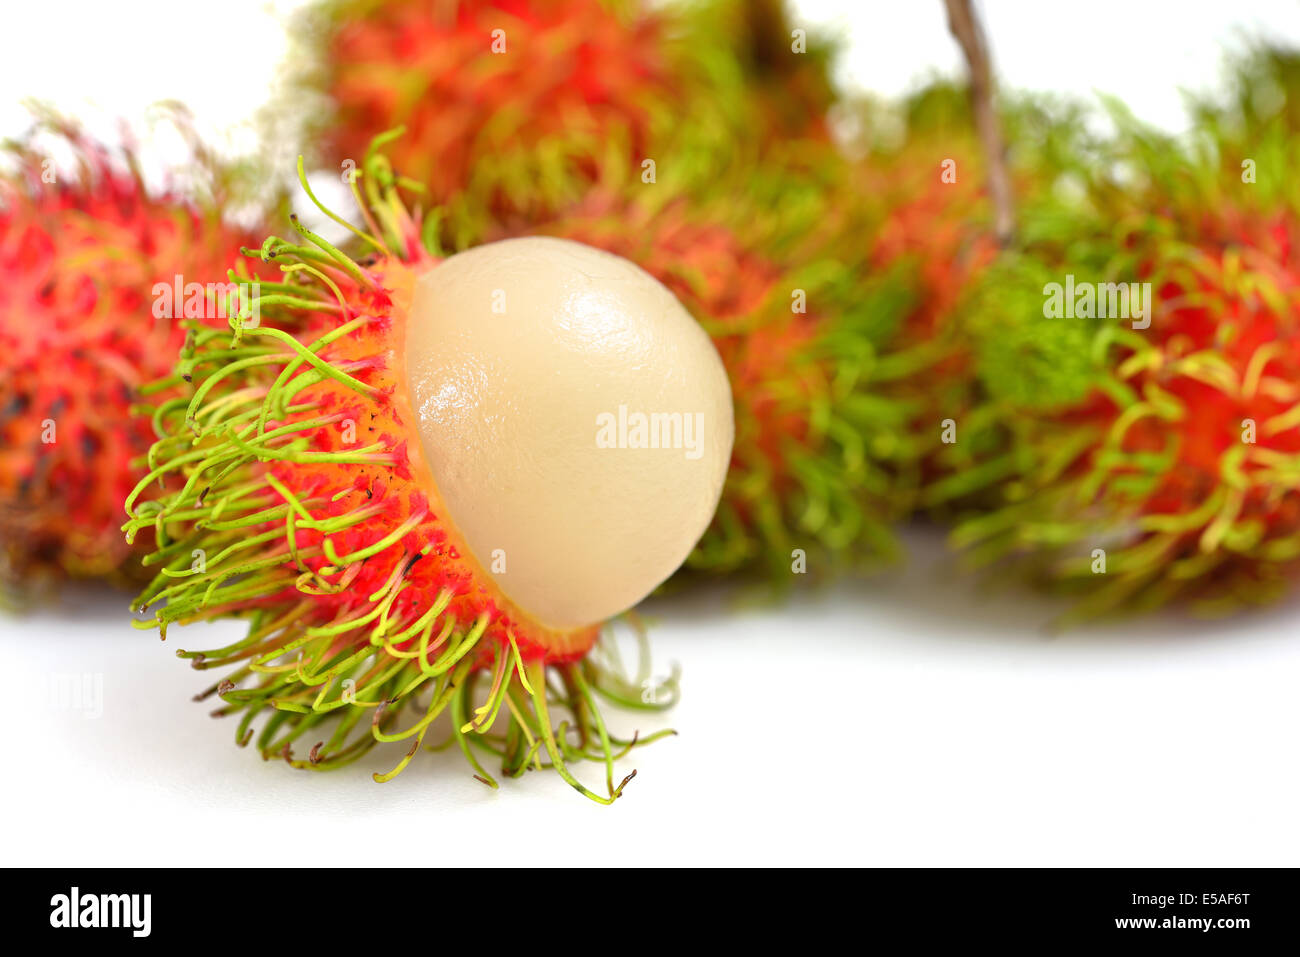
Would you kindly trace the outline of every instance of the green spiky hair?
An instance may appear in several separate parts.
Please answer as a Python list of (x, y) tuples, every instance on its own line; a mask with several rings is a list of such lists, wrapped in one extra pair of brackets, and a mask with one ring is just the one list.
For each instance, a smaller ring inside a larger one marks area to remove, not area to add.
[(808, 37), (802, 52), (793, 54), (790, 25), (780, 0), (705, 0), (701, 3), (665, 5), (638, 0), (505, 0), (432, 4), (419, 0), (322, 0), (306, 7), (294, 32), (302, 47), (289, 85), (293, 102), (273, 111), (277, 126), (310, 117), (306, 138), (318, 149), (315, 161), (331, 167), (359, 155), (378, 132), (403, 125), (409, 134), (391, 153), (395, 165), (427, 186), (437, 204), (466, 204), (499, 220), (543, 217), (583, 197), (591, 183), (592, 160), (602, 158), (630, 162), (661, 156), (660, 141), (689, 124), (698, 143), (714, 150), (786, 150), (790, 138), (827, 138), (826, 112), (834, 99), (826, 71), (832, 49), (823, 36)]
[[(353, 188), (367, 228), (350, 227), (365, 255), (349, 255), (293, 219), (294, 241), (272, 236), (251, 255), (265, 271), (278, 264), (282, 280), (239, 284), (217, 300), (216, 315), (188, 322), (188, 338), (174, 375), (152, 388), (157, 404), (144, 410), (158, 435), (127, 504), (127, 537), (152, 528), (158, 547), (144, 560), (158, 575), (134, 603), (137, 610), (155, 609), (146, 629), (226, 618), (248, 619), (248, 635), (220, 649), (177, 652), (197, 669), (227, 672), (198, 698), (220, 697), (216, 716), (239, 716), (235, 739), (301, 769), (326, 770), (353, 762), (379, 744), (398, 744), (405, 752), (380, 783), (402, 771), (420, 750), (458, 746), (481, 782), (497, 787), (479, 755), (499, 758), (505, 776), (550, 767), (582, 794), (606, 805), (620, 796), (631, 774), (615, 785), (614, 763), (632, 749), (671, 732), (621, 739), (607, 731), (596, 698), (634, 707), (666, 708), (675, 698), (676, 678), (652, 683), (644, 653), (636, 679), (623, 678), (611, 625), (558, 631), (537, 623), (503, 596), (446, 521), (420, 448), (397, 356), (415, 279), (439, 261), (420, 241), (421, 221), (405, 212), (396, 178), (381, 155), (372, 154)], [(606, 793), (591, 791), (568, 768), (582, 758), (604, 764)], [(432, 744), (436, 719), (451, 716), (443, 742)], [(635, 617), (624, 619), (640, 635)]]
[[(898, 403), (911, 411), (897, 432), (905, 438), (907, 451), (894, 493), (901, 503), (942, 516), (950, 496), (964, 499), (965, 489), (985, 483), (992, 464), (971, 452), (971, 443), (948, 444), (949, 423), (963, 423), (962, 435), (983, 437), (983, 430), (970, 428), (971, 416), (979, 414), (976, 342), (953, 321), (956, 314), (970, 314), (973, 298), (999, 260), (986, 159), (975, 128), (967, 87), (936, 81), (897, 104), (864, 97), (846, 104), (858, 131), (849, 144), (849, 186), (835, 190), (837, 203), (846, 195), (872, 211), (863, 219), (872, 227), (847, 234), (837, 243), (848, 270), (867, 275), (901, 274), (909, 300), (881, 354), (910, 357), (909, 372), (878, 383), (872, 394), (878, 402)], [(1076, 111), (1020, 95), (1001, 102), (999, 112), (1008, 137), (1007, 166), (1017, 200), (1032, 209), (1042, 208), (1061, 180), (1072, 173), (1071, 150), (1080, 137)]]
[[(1066, 620), (1190, 599), (1201, 610), (1218, 611), (1275, 597), (1290, 586), (1300, 554), (1300, 288), (1300, 195), (1279, 162), (1300, 146), (1294, 119), (1300, 96), (1291, 58), (1266, 53), (1243, 68), (1239, 97), (1256, 104), (1272, 101), (1267, 115), (1201, 104), (1196, 135), (1179, 142), (1144, 127), (1113, 102), (1110, 106), (1119, 134), (1113, 141), (1081, 148), (1072, 193), (1026, 212), (1020, 246), (1001, 257), (962, 312), (961, 327), (976, 354), (980, 403), (961, 423), (947, 472), (928, 491), (935, 499), (962, 502), (967, 513), (952, 535), (974, 563), (1013, 562), (1041, 581), (1081, 596)], [(1047, 300), (1069, 277), (1081, 284), (1149, 283), (1150, 326), (1140, 315), (1118, 316), (1082, 291), (1072, 312), (1059, 313)]]

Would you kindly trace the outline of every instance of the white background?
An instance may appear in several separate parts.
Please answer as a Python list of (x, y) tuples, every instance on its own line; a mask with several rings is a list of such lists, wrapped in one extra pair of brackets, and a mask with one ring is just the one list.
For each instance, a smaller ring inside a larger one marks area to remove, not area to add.
[[(213, 720), (187, 698), (212, 680), (173, 658), (173, 647), (216, 645), (238, 633), (233, 623), (173, 634), (166, 645), (128, 626), (125, 596), (83, 587), (66, 592), (62, 604), (24, 618), (0, 617), (0, 722), (6, 733), (0, 776), (3, 863), (60, 865), (413, 863), (765, 864), (769, 863), (1139, 865), (1295, 865), (1298, 855), (1296, 741), (1300, 663), (1297, 602), (1220, 623), (1193, 622), (1174, 613), (1050, 638), (1041, 628), (1055, 608), (1005, 584), (993, 591), (955, 577), (934, 535), (915, 531), (907, 568), (772, 607), (740, 607), (717, 591), (653, 605), (655, 655), (684, 666), (684, 701), (669, 717), (618, 721), (621, 730), (674, 725), (682, 734), (635, 754), (624, 766), (641, 772), (615, 807), (597, 808), (551, 776), (533, 773), (492, 793), (470, 777), (458, 754), (424, 755), (391, 784), (375, 785), (367, 772), (387, 769), (398, 755), (379, 749), (354, 770), (310, 775), (233, 747), (233, 723)], [(0, 135), (21, 130), (20, 95), (42, 96), (101, 125), (118, 113), (141, 125), (148, 102), (171, 96), (191, 103), (205, 132), (235, 153), (261, 148), (240, 123), (268, 93), (282, 44), (283, 6), (119, 2), (62, 5), (59, 28), (41, 4), (10, 5), (4, 14), (10, 42), (0, 63)], [(1009, 84), (1084, 94), (1094, 88), (1119, 94), (1143, 117), (1177, 131), (1185, 126), (1177, 88), (1212, 88), (1220, 52), (1240, 28), (1300, 42), (1300, 16), (1294, 3), (993, 3), (986, 19), (1002, 75)], [(840, 76), (863, 88), (893, 95), (960, 62), (935, 4), (804, 1), (807, 20), (845, 30), (852, 44)], [(43, 693), (53, 674), (102, 674), (102, 716), (52, 708)], [(598, 787), (598, 766), (580, 771)]]

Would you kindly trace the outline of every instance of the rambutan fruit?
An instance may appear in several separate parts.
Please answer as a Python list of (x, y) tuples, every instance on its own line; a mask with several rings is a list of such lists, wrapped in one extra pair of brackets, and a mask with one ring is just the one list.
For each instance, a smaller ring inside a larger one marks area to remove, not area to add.
[(873, 209), (878, 228), (864, 238), (857, 268), (873, 272), (889, 269), (899, 271), (911, 293), (909, 307), (898, 327), (893, 349), (906, 349), (925, 359), (915, 364), (919, 373), (898, 378), (888, 385), (888, 395), (907, 402), (914, 416), (903, 426), (915, 447), (913, 471), (908, 480), (912, 507), (925, 504), (921, 496), (941, 468), (936, 463), (948, 449), (942, 440), (945, 424), (969, 405), (973, 375), (968, 351), (952, 332), (951, 317), (963, 295), (996, 255), (983, 159), (979, 151), (964, 88), (935, 83), (897, 107), (865, 102), (856, 104), (858, 135), (847, 147), (852, 155), (850, 193)]
[[(142, 386), (167, 372), (184, 337), (178, 322), (152, 308), (156, 283), (172, 286), (176, 276), (219, 275), (236, 259), (241, 237), (221, 222), (213, 208), (182, 197), (175, 189), (149, 196), (129, 151), (122, 160), (67, 122), (44, 116), (28, 140), (8, 146), (0, 179), (0, 354), (0, 581), (15, 595), (40, 580), (67, 576), (129, 578), (138, 570), (118, 530), (122, 497), (136, 484), (130, 461), (148, 450), (150, 425), (130, 414)], [(63, 168), (44, 149), (56, 145), (75, 156), (75, 171)]]
[[(1190, 149), (1117, 113), (1121, 138), (1089, 163), (1091, 172), (1078, 199), (1027, 221), (1022, 245), (991, 268), (961, 319), (976, 353), (982, 402), (967, 424), (974, 472), (955, 480), (987, 507), (958, 523), (952, 538), (975, 562), (1008, 561), (1025, 566), (1035, 578), (1082, 596), (1066, 620), (1184, 600), (1211, 612), (1275, 597), (1285, 590), (1300, 564), (1300, 292), (1300, 207), (1284, 163), (1257, 167), (1251, 157), (1294, 156), (1300, 137), (1285, 106), (1258, 120), (1238, 142), (1215, 133), (1240, 125), (1241, 113), (1203, 130)], [(1271, 83), (1267, 92), (1290, 103), (1300, 87)]]
[[(312, 10), (323, 36), (314, 80), (328, 94), (335, 114), (322, 130), (327, 157), (360, 157), (375, 137), (400, 125), (408, 134), (388, 147), (394, 167), (429, 189), (432, 201), (444, 204), (478, 182), (485, 182), (493, 211), (555, 201), (557, 193), (572, 195), (583, 164), (606, 149), (610, 130), (618, 130), (630, 152), (644, 151), (651, 126), (647, 100), (651, 91), (664, 98), (669, 86), (662, 34), (665, 20), (636, 3), (608, 3), (601, 0), (508, 0), (444, 4), (395, 0), (338, 0)], [(546, 157), (542, 171), (561, 181), (552, 189), (545, 176), (530, 180), (513, 175), (512, 162), (520, 156)]]
[(664, 136), (681, 137), (681, 115), (689, 111), (695, 148), (726, 152), (757, 149), (789, 150), (791, 139), (828, 139), (826, 115), (833, 98), (827, 75), (828, 48), (821, 41), (795, 55), (782, 4), (716, 0), (679, 7), (648, 4), (638, 0), (508, 0), (438, 3), (415, 0), (334, 0), (309, 9), (316, 45), (302, 57), (309, 65), (298, 89), (325, 93), (332, 115), (312, 138), (322, 143), (320, 157), (336, 164), (361, 155), (375, 136), (401, 126), (409, 135), (390, 147), (393, 166), (428, 188), (435, 204), (468, 203), (500, 223), (512, 218), (533, 221), (582, 198), (603, 158), (638, 164), (647, 159), (662, 161)]
[[(326, 769), (350, 762), (380, 742), (409, 742), (409, 750), (382, 782), (406, 768), (442, 712), (451, 714), (451, 734), (484, 783), (496, 786), (475, 753), (495, 753), (508, 776), (548, 763), (581, 794), (609, 804), (623, 792), (612, 776), (615, 757), (652, 737), (619, 741), (609, 734), (596, 706), (596, 694), (626, 704), (665, 704), (598, 663), (597, 643), (607, 622), (649, 593), (683, 561), (714, 512), (732, 446), (733, 420), (724, 369), (707, 337), (664, 287), (631, 263), (578, 243), (532, 237), (482, 245), (444, 259), (421, 246), (419, 222), (405, 212), (387, 161), (373, 154), (355, 191), (370, 232), (354, 229), (368, 256), (353, 259), (295, 221), (299, 243), (270, 237), (258, 255), (282, 266), (284, 282), (261, 284), (225, 329), (195, 322), (170, 387), (189, 387), (153, 412), (160, 437), (149, 453), (150, 470), (127, 499), (128, 535), (152, 527), (159, 547), (145, 561), (160, 572), (136, 607), (158, 606), (151, 627), (231, 616), (251, 619), (247, 637), (215, 652), (180, 652), (199, 668), (236, 667), (208, 691), (225, 701), (218, 714), (242, 714), (237, 739), (248, 742), (255, 717), (268, 715), (256, 746), (301, 768)], [(569, 762), (591, 757), (606, 765), (606, 794), (587, 790), (568, 770)], [(293, 744), (335, 720), (332, 733), (296, 757)]]

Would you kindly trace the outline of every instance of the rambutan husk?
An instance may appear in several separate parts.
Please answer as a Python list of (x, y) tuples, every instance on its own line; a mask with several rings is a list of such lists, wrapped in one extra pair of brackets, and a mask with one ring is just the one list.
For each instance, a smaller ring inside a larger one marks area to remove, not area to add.
[[(148, 450), (150, 425), (131, 414), (142, 386), (169, 371), (185, 334), (171, 317), (155, 318), (150, 293), (156, 282), (172, 283), (174, 275), (213, 277), (235, 262), (244, 234), (221, 222), (215, 199), (200, 202), (171, 189), (150, 196), (129, 148), (119, 157), (66, 120), (40, 111), (29, 137), (5, 148), (8, 171), (0, 175), (0, 414), (0, 591), (12, 602), (26, 601), (44, 586), (65, 578), (98, 578), (139, 585), (139, 558), (132, 556), (119, 531), (121, 500), (135, 483), (131, 460)], [(60, 169), (48, 153), (56, 144), (74, 156), (76, 170)], [(214, 194), (222, 191), (216, 167), (198, 152)], [(184, 115), (173, 113), (183, 134), (188, 132)]]
[[(419, 215), (408, 215), (386, 157), (372, 152), (352, 184), (368, 230), (349, 226), (366, 249), (366, 258), (352, 258), (293, 219), (297, 243), (272, 236), (252, 255), (283, 270), (284, 282), (263, 284), (229, 305), (229, 329), (193, 321), (177, 372), (157, 387), (170, 396), (152, 412), (159, 438), (148, 454), (148, 472), (127, 499), (127, 537), (152, 528), (158, 547), (145, 561), (158, 575), (134, 603), (137, 610), (157, 606), (149, 628), (229, 617), (249, 618), (248, 636), (222, 649), (178, 653), (199, 669), (234, 668), (200, 697), (220, 696), (219, 716), (240, 715), (237, 742), (253, 741), (252, 721), (265, 718), (255, 744), (265, 758), (281, 757), (294, 767), (325, 771), (352, 762), (380, 743), (408, 745), (405, 753), (380, 783), (400, 773), (423, 747), (458, 746), (482, 783), (497, 787), (478, 754), (495, 754), (508, 777), (547, 767), (597, 803), (613, 803), (635, 771), (615, 785), (614, 762), (633, 748), (673, 732), (621, 740), (608, 732), (596, 702), (599, 697), (630, 707), (663, 710), (676, 698), (676, 675), (647, 697), (648, 662), (636, 678), (621, 677), (612, 635), (617, 624), (562, 630), (548, 629), (514, 606), (477, 562), (448, 520), (422, 453), (402, 372), (405, 320), (416, 278), (440, 261), (422, 245)], [(582, 758), (605, 763), (605, 794), (589, 790), (567, 768)], [(442, 713), (450, 714), (450, 736), (435, 746), (425, 742)], [(644, 641), (634, 614), (622, 619)]]
[[(963, 467), (941, 478), (941, 496), (961, 516), (951, 536), (971, 565), (1024, 571), (1033, 581), (1076, 597), (1059, 625), (1178, 602), (1210, 615), (1278, 598), (1288, 590), (1300, 566), (1300, 264), (1300, 204), (1284, 163), (1264, 162), (1300, 149), (1295, 118), (1300, 84), (1281, 82), (1294, 59), (1265, 54), (1245, 75), (1268, 81), (1268, 97), (1285, 91), (1285, 104), (1265, 117), (1203, 104), (1198, 134), (1188, 146), (1143, 127), (1119, 108), (1112, 113), (1121, 134), (1111, 143), (1080, 145), (1071, 175), (1075, 195), (1022, 210), (1022, 242), (993, 265), (958, 316), (976, 360), (978, 403), (962, 424)], [(1069, 273), (1080, 283), (1151, 283), (1150, 328), (1135, 328), (1131, 316), (1050, 318), (1044, 314), (1047, 283), (1064, 284)], [(1255, 182), (1243, 176), (1243, 160), (1259, 157)]]
[(300, 33), (307, 38), (292, 95), (324, 96), (323, 120), (307, 137), (321, 146), (319, 158), (333, 164), (362, 155), (373, 138), (401, 126), (408, 134), (389, 148), (393, 167), (426, 186), (434, 204), (472, 204), (498, 222), (542, 218), (585, 196), (601, 160), (635, 163), (660, 156), (665, 136), (680, 136), (684, 111), (702, 149), (788, 150), (805, 138), (828, 140), (826, 113), (834, 98), (826, 72), (831, 50), (823, 38), (813, 38), (806, 52), (791, 54), (791, 28), (780, 0), (713, 0), (676, 7), (637, 0), (496, 0), (432, 3), (421, 0), (327, 0), (308, 9)]
[[(328, 94), (333, 115), (321, 130), (329, 157), (360, 157), (373, 138), (400, 125), (408, 134), (389, 148), (393, 166), (428, 188), (434, 203), (445, 204), (474, 186), (484, 193), (495, 215), (548, 206), (581, 189), (581, 168), (589, 156), (605, 149), (605, 133), (611, 123), (628, 132), (627, 150), (644, 150), (650, 123), (645, 101), (653, 89), (663, 96), (668, 80), (663, 52), (662, 19), (633, 3), (606, 3), (599, 0), (541, 0), (439, 4), (393, 0), (341, 0), (308, 10), (323, 41), (311, 56), (320, 75), (309, 78)], [(549, 169), (575, 173), (553, 192), (554, 177), (523, 181), (506, 172), (514, 156), (545, 156)]]

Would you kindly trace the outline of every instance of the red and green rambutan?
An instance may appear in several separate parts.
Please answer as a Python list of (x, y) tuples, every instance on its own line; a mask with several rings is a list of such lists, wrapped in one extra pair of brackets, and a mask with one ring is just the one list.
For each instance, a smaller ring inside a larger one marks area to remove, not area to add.
[[(126, 500), (129, 537), (151, 529), (158, 545), (144, 562), (158, 573), (135, 606), (155, 609), (151, 627), (230, 617), (249, 619), (247, 637), (217, 650), (178, 653), (200, 669), (231, 669), (199, 698), (220, 697), (218, 716), (239, 716), (236, 739), (302, 769), (325, 770), (351, 763), (379, 744), (400, 744), (400, 758), (377, 781), (392, 779), (424, 748), (459, 747), (483, 784), (498, 786), (479, 758), (493, 755), (507, 777), (547, 766), (592, 800), (612, 804), (632, 775), (616, 784), (613, 763), (634, 747), (672, 732), (620, 739), (606, 729), (597, 698), (632, 707), (667, 708), (675, 695), (675, 678), (646, 696), (647, 664), (636, 678), (621, 678), (610, 640), (614, 624), (550, 628), (514, 604), (485, 571), (449, 519), (422, 451), (402, 367), (405, 331), (417, 278), (438, 266), (441, 251), (423, 246), (419, 218), (407, 213), (386, 158), (372, 153), (353, 185), (368, 231), (354, 229), (366, 255), (349, 256), (294, 220), (295, 240), (270, 237), (253, 255), (283, 270), (283, 282), (262, 282), (234, 311), (228, 327), (191, 321), (180, 363), (165, 388), (181, 392), (156, 407), (151, 418), (159, 436), (148, 456), (148, 471)], [(581, 758), (604, 762), (605, 793), (590, 791), (568, 769)], [(442, 714), (450, 716), (449, 730), (433, 733)]]
[[(650, 131), (649, 99), (667, 97), (670, 83), (663, 45), (664, 18), (635, 3), (607, 3), (596, 0), (496, 0), (486, 3), (429, 3), (400, 0), (340, 0), (310, 10), (322, 35), (313, 79), (329, 97), (334, 116), (323, 128), (325, 157), (360, 157), (375, 137), (400, 126), (407, 134), (389, 146), (394, 167), (427, 188), (432, 201), (441, 205), (480, 185), (493, 214), (545, 204), (575, 192), (589, 158), (605, 151), (611, 130), (618, 130), (628, 151), (644, 151)], [(520, 156), (536, 160), (541, 176), (526, 179), (516, 165)]]
[[(176, 319), (155, 316), (153, 288), (159, 282), (172, 286), (175, 277), (220, 276), (236, 258), (241, 238), (221, 221), (212, 204), (200, 204), (172, 190), (150, 196), (130, 153), (120, 157), (65, 121), (45, 116), (28, 139), (8, 146), (0, 179), (0, 373), (0, 580), (16, 592), (43, 578), (80, 577), (132, 578), (137, 566), (119, 532), (121, 500), (135, 483), (130, 461), (148, 450), (150, 426), (130, 413), (143, 385), (166, 373), (184, 336)], [(67, 169), (46, 150), (57, 145), (74, 156), (75, 168)]]
[[(1300, 84), (1280, 82), (1293, 59), (1272, 54), (1254, 62), (1244, 76), (1247, 99), (1265, 77), (1275, 108), (1265, 115), (1203, 107), (1198, 135), (1187, 145), (1143, 128), (1120, 111), (1118, 140), (1091, 157), (1081, 196), (1025, 219), (1022, 243), (991, 269), (961, 319), (976, 356), (982, 402), (966, 423), (970, 473), (949, 476), (947, 486), (983, 508), (969, 511), (952, 534), (974, 562), (1004, 561), (1023, 566), (1036, 578), (1082, 596), (1069, 618), (1152, 607), (1178, 599), (1212, 612), (1276, 597), (1288, 588), (1300, 565), (1300, 261), (1300, 202), (1284, 162), (1300, 145), (1292, 99), (1300, 98)], [(1120, 289), (1150, 289), (1145, 308), (1116, 316)], [(1078, 289), (1068, 311), (1049, 307), (1049, 292)]]
[(391, 146), (393, 167), (426, 186), (433, 203), (462, 203), (499, 221), (534, 221), (583, 198), (601, 162), (661, 161), (665, 137), (681, 138), (686, 125), (697, 149), (719, 152), (790, 151), (803, 139), (827, 141), (826, 113), (834, 100), (826, 70), (831, 49), (816, 37), (795, 54), (782, 3), (717, 0), (684, 6), (658, 5), (636, 0), (502, 0), (438, 3), (415, 0), (329, 0), (310, 9), (304, 33), (315, 38), (304, 54), (299, 96), (324, 94), (330, 118), (310, 135), (321, 144), (317, 158), (332, 165), (361, 156), (374, 137), (401, 126), (408, 134)]

